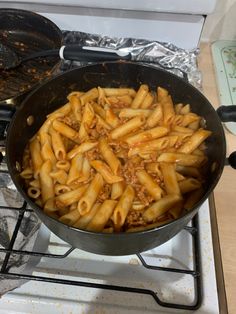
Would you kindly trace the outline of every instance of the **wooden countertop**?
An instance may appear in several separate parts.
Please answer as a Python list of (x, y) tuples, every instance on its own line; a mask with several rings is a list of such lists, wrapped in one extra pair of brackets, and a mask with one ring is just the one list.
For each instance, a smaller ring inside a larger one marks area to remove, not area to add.
[[(218, 184), (214, 191), (216, 209), (216, 213), (218, 225), (224, 276), (227, 300), (228, 304), (228, 314), (236, 314), (236, 301), (235, 297), (236, 291), (236, 228), (236, 208), (236, 171), (230, 167), (226, 166)], [(200, 47), (200, 53), (198, 59), (198, 64), (202, 74), (203, 93), (216, 109), (219, 105), (219, 101), (214, 70), (211, 53), (210, 44), (203, 43)], [(236, 151), (236, 136), (231, 134), (226, 129), (225, 132), (227, 143), (227, 157), (231, 152)]]

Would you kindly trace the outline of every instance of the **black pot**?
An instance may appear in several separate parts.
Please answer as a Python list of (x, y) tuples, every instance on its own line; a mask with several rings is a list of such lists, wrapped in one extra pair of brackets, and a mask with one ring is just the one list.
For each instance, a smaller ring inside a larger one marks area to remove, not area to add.
[[(194, 87), (180, 78), (166, 71), (149, 66), (131, 63), (124, 63), (110, 62), (74, 69), (56, 77), (45, 83), (29, 94), (17, 110), (11, 121), (8, 131), (6, 145), (7, 163), (11, 177), (19, 192), (34, 210), (46, 226), (59, 237), (73, 246), (92, 253), (108, 255), (125, 255), (139, 253), (158, 246), (162, 244), (177, 234), (189, 222), (212, 191), (219, 180), (226, 160), (226, 146), (224, 132), (219, 118), (215, 110), (205, 97)], [(131, 233), (105, 234), (85, 231), (70, 227), (46, 215), (28, 196), (23, 188), (24, 184), (19, 174), (19, 164), (21, 164), (23, 151), (30, 138), (35, 134), (46, 119), (46, 115), (66, 103), (66, 97), (72, 90), (87, 90), (95, 86), (114, 87), (129, 86), (137, 89), (141, 83), (147, 83), (154, 91), (158, 85), (166, 88), (172, 96), (174, 103), (189, 103), (193, 112), (205, 118), (207, 129), (212, 130), (212, 135), (206, 141), (209, 163), (205, 193), (202, 198), (193, 209), (180, 218), (162, 226), (146, 231)], [(30, 116), (34, 116), (34, 123), (29, 126), (26, 119)], [(214, 170), (209, 166), (214, 164)], [(235, 156), (231, 159), (235, 162)]]

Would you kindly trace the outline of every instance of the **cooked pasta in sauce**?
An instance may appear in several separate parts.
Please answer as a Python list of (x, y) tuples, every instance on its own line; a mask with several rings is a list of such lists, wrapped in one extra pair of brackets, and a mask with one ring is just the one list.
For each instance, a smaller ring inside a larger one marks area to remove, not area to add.
[(191, 104), (174, 104), (171, 96), (166, 89), (158, 86), (156, 91), (151, 91), (147, 85), (143, 83), (136, 92), (133, 88), (107, 88), (95, 87), (88, 91), (74, 91), (68, 95), (66, 104), (48, 115), (46, 120), (38, 131), (29, 142), (24, 152), (21, 176), (25, 181), (28, 195), (39, 205), (46, 214), (66, 224), (85, 230), (99, 232), (133, 232), (153, 228), (176, 219), (194, 206), (204, 193), (204, 177), (202, 169), (207, 160), (204, 142), (212, 133), (200, 126), (201, 117), (191, 111)]

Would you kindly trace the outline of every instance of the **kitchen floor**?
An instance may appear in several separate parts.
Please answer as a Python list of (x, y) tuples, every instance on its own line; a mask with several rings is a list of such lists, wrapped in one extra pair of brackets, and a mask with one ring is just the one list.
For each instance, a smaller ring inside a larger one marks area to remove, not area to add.
[[(235, 186), (236, 175), (236, 171), (228, 166), (226, 166), (222, 176), (214, 192), (218, 224), (221, 250), (226, 291), (228, 306), (228, 314), (236, 314), (236, 301), (235, 297), (236, 293), (236, 240), (235, 242), (236, 236), (236, 212), (235, 208), (236, 200), (236, 190)], [(203, 92), (216, 109), (219, 105), (219, 100), (211, 52), (210, 45), (206, 43), (202, 43), (200, 47), (200, 52), (198, 60), (199, 62), (199, 66), (202, 72)], [(226, 129), (225, 132), (227, 143), (227, 155), (236, 150), (236, 136), (231, 134)]]

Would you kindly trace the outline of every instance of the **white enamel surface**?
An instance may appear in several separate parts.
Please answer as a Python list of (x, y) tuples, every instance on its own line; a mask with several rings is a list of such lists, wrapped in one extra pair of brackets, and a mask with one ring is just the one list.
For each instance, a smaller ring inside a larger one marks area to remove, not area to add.
[[(165, 0), (167, 1), (159, 0), (147, 0), (143, 1), (129, 0), (91, 0), (69, 0), (65, 2), (64, 0), (38, 0), (34, 1), (30, 0), (25, 0), (23, 1), (19, 1), (17, 2), (28, 3), (53, 5), (60, 6), (58, 5), (69, 6), (81, 6), (95, 8), (125, 9), (132, 10), (151, 11), (162, 12), (181, 13), (202, 14), (206, 14), (211, 13), (214, 9), (217, 0)], [(12, 0), (6, 0), (3, 2), (15, 2)]]
[(86, 10), (85, 14), (72, 15), (48, 13), (40, 13), (51, 20), (62, 29), (67, 30), (73, 30), (96, 34), (105, 35), (113, 37), (127, 37), (160, 41), (163, 42), (170, 42), (181, 48), (188, 49), (192, 49), (197, 47), (199, 42), (204, 19), (202, 16), (194, 15), (176, 15), (153, 13), (125, 12), (115, 13), (109, 16), (105, 13), (101, 12), (101, 15), (86, 15), (90, 13)]
[[(175, 11), (177, 14), (156, 12), (155, 10), (147, 11), (138, 10), (138, 8), (134, 7), (135, 11), (130, 10), (110, 9), (105, 9), (93, 7), (74, 7), (67, 5), (54, 5), (38, 4), (32, 1), (28, 3), (23, 3), (19, 2), (15, 3), (6, 2), (4, 1), (0, 7), (9, 7), (21, 9), (31, 10), (41, 14), (47, 17), (55, 23), (60, 28), (64, 30), (73, 30), (102, 35), (106, 35), (112, 37), (127, 37), (152, 40), (156, 40), (162, 42), (170, 42), (181, 48), (188, 49), (194, 49), (198, 47), (205, 18), (200, 14), (181, 14), (185, 10)], [(175, 1), (176, 8), (180, 7), (179, 2)], [(201, 1), (191, 1), (194, 5)]]
[[(32, 313), (37, 314), (47, 313), (94, 314), (136, 314), (147, 313), (152, 314), (157, 313), (161, 314), (168, 313), (193, 313), (181, 310), (177, 311), (160, 307), (153, 301), (152, 297), (143, 295), (119, 292), (106, 291), (100, 289), (84, 288), (30, 281), (0, 299), (0, 314)], [(113, 284), (151, 289), (158, 292), (158, 296), (165, 301), (176, 302), (184, 302), (188, 304), (193, 300), (193, 282), (191, 276), (157, 271), (147, 270), (141, 265), (136, 255), (120, 257), (108, 257), (87, 253), (80, 250), (76, 250), (65, 259), (59, 260), (43, 258), (35, 269), (34, 274), (72, 280), (90, 281), (109, 284)], [(200, 233), (203, 279), (203, 305), (194, 313), (201, 314), (209, 313), (214, 314), (219, 314), (211, 234), (208, 202), (205, 202), (199, 211), (200, 225)], [(192, 268), (191, 236), (185, 231), (181, 231), (177, 236), (158, 248), (146, 252), (142, 255), (150, 264), (169, 267)], [(47, 235), (49, 234), (45, 226), (42, 231), (42, 240), (38, 239), (38, 246), (34, 250), (40, 250), (40, 246), (47, 244), (49, 252), (59, 254), (65, 252), (69, 246), (51, 233), (49, 244)]]

